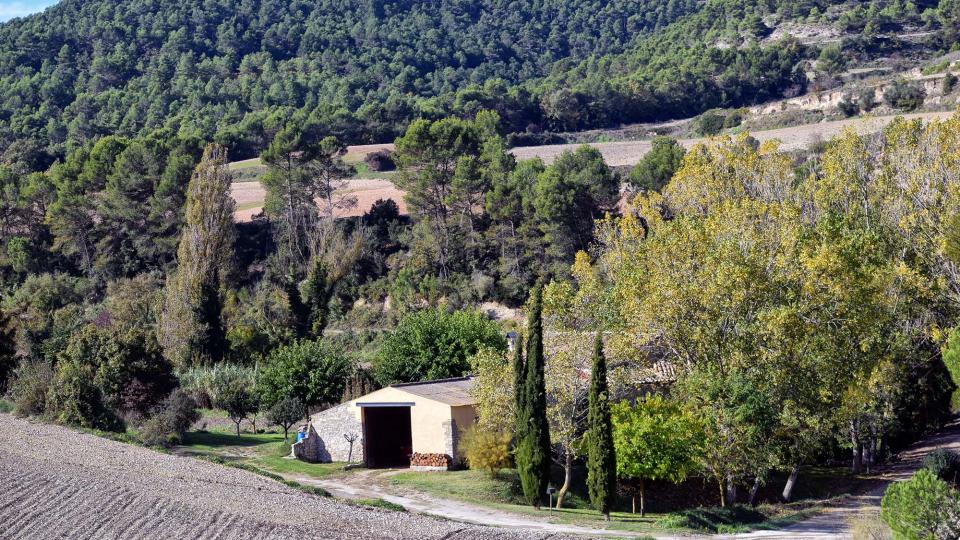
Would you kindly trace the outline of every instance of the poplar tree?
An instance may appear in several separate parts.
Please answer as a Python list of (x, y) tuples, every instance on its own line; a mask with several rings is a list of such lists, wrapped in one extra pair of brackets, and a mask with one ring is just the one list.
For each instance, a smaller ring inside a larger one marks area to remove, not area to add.
[(542, 312), (542, 288), (538, 284), (532, 292), (531, 309), (528, 324), (528, 338), (522, 401), (522, 407), (518, 416), (516, 461), (524, 496), (530, 504), (539, 510), (543, 495), (549, 482), (550, 462), (550, 447), (549, 428), (546, 413), (546, 399), (544, 371)]
[(615, 499), (616, 489), (616, 461), (614, 449), (608, 387), (606, 373), (606, 361), (603, 351), (602, 334), (598, 331), (595, 344), (590, 387), (588, 397), (587, 460), (587, 483), (591, 504), (609, 520), (610, 510)]
[(200, 362), (215, 362), (222, 359), (226, 345), (225, 332), (221, 317), (223, 301), (222, 292), (231, 262), (235, 233), (233, 220), (234, 202), (230, 194), (231, 177), (227, 167), (227, 153), (224, 147), (212, 143), (206, 147), (201, 161), (195, 169), (187, 189), (186, 218), (177, 254), (178, 270), (168, 279), (164, 308), (160, 330), (160, 340), (168, 357), (178, 365)]

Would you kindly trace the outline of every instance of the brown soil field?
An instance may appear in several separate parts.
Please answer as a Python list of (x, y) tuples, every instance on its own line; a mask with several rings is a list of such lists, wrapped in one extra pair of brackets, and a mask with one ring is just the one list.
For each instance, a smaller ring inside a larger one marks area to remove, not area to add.
[[(777, 139), (782, 142), (781, 149), (789, 151), (801, 149), (822, 141), (826, 141), (850, 128), (861, 134), (879, 131), (897, 116), (880, 116), (849, 119), (752, 132), (753, 136), (761, 142)], [(375, 179), (358, 179), (350, 181), (349, 192), (358, 198), (357, 206), (339, 217), (362, 215), (378, 199), (390, 198), (397, 202), (402, 213), (406, 212), (402, 191), (396, 189), (389, 180)], [(635, 165), (651, 149), (651, 140), (595, 143), (589, 144), (600, 151), (609, 166), (618, 167)], [(232, 193), (237, 205), (235, 216), (238, 221), (247, 221), (262, 210), (264, 191), (258, 182), (239, 182), (232, 185)], [(528, 159), (538, 157), (551, 164), (562, 152), (580, 147), (576, 143), (512, 148), (511, 152), (519, 159)], [(393, 149), (393, 144), (349, 146), (347, 159), (360, 161), (367, 153), (382, 149)], [(948, 118), (954, 112), (926, 112), (900, 115), (909, 120), (920, 119), (925, 121)], [(702, 138), (691, 138), (678, 141), (689, 148), (708, 139)], [(245, 162), (236, 162), (234, 167)]]
[(94, 538), (152, 539), (171, 538), (210, 539), (240, 538), (319, 539), (491, 539), (556, 537), (548, 533), (480, 527), (412, 514), (350, 505), (331, 498), (315, 496), (249, 472), (209, 462), (167, 454), (117, 442), (54, 425), (32, 422), (0, 413), (0, 529), (0, 539)]
[[(373, 179), (354, 179), (349, 181), (349, 187), (344, 193), (357, 198), (357, 204), (351, 209), (338, 213), (337, 217), (348, 217), (362, 215), (370, 209), (374, 202), (379, 199), (393, 199), (399, 206), (401, 213), (406, 213), (406, 207), (403, 197), (403, 192), (395, 188), (389, 180)], [(231, 185), (231, 193), (237, 205), (237, 209), (234, 214), (236, 221), (249, 221), (255, 215), (261, 212), (265, 194), (265, 190), (259, 182), (236, 182)]]

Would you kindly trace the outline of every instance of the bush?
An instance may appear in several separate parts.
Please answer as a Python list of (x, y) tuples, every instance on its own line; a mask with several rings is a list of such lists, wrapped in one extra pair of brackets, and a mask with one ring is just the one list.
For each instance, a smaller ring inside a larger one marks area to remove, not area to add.
[(368, 154), (363, 158), (370, 171), (376, 172), (391, 171), (397, 168), (392, 157), (392, 152), (385, 150), (380, 150)]
[(942, 94), (946, 95), (951, 93), (956, 85), (957, 81), (957, 77), (952, 73), (948, 72), (945, 76), (942, 82)]
[(955, 491), (945, 482), (936, 477), (932, 472), (922, 468), (907, 481), (892, 483), (888, 488), (881, 502), (881, 519), (893, 531), (895, 540), (926, 540), (936, 538), (936, 529), (945, 519), (950, 507), (957, 504)]
[(839, 110), (844, 116), (849, 117), (856, 115), (860, 111), (859, 105), (855, 102), (850, 94), (846, 94), (840, 101), (837, 106)]
[(150, 446), (158, 446), (169, 447), (181, 442), (185, 433), (201, 417), (196, 408), (196, 402), (186, 393), (180, 389), (175, 389), (154, 412), (141, 429), (140, 438), (143, 443)]
[(697, 121), (697, 129), (700, 134), (704, 136), (710, 136), (718, 134), (722, 130), (727, 117), (719, 111), (709, 111), (702, 114)]
[(651, 150), (645, 155), (630, 173), (630, 182), (636, 187), (648, 190), (659, 191), (669, 182), (681, 163), (685, 154), (684, 148), (674, 139), (663, 136), (657, 136), (652, 142)]
[(13, 413), (18, 416), (39, 415), (45, 412), (46, 406), (46, 397), (52, 384), (54, 374), (51, 364), (45, 361), (24, 361), (15, 370), (8, 386), (8, 393), (13, 405)]
[(107, 431), (123, 431), (123, 424), (114, 412), (105, 405), (101, 390), (94, 382), (94, 373), (91, 366), (72, 361), (58, 363), (53, 382), (47, 394), (46, 405), (47, 412), (54, 421), (65, 424)]
[(941, 480), (949, 483), (956, 484), (960, 474), (960, 455), (947, 449), (942, 448), (938, 448), (925, 457), (923, 463), (923, 467), (928, 470)]
[(463, 451), (470, 468), (476, 470), (485, 470), (490, 474), (491, 478), (495, 477), (499, 470), (510, 465), (510, 434), (505, 432), (497, 432), (481, 429), (475, 425), (464, 431), (460, 441), (460, 446)]
[(923, 89), (915, 83), (909, 83), (899, 78), (891, 84), (884, 92), (883, 97), (884, 101), (890, 106), (908, 111), (912, 111), (922, 106), (925, 98), (925, 93)]

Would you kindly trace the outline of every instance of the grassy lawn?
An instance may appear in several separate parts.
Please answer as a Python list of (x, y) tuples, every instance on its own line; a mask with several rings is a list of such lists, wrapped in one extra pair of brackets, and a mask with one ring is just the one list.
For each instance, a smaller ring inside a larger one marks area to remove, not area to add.
[(251, 465), (273, 474), (301, 475), (313, 478), (321, 478), (343, 474), (343, 463), (312, 464), (289, 458), (291, 441), (284, 441), (282, 432), (248, 433), (242, 432), (238, 438), (234, 433), (224, 430), (213, 430), (209, 431), (191, 431), (186, 434), (184, 443), (179, 450), (212, 458), (219, 458), (229, 462)]
[(725, 509), (711, 508), (665, 513), (649, 513), (643, 517), (627, 512), (612, 512), (610, 522), (606, 521), (581, 498), (571, 493), (565, 501), (566, 508), (551, 511), (535, 509), (520, 503), (518, 482), (515, 471), (504, 469), (494, 478), (480, 471), (422, 472), (405, 472), (391, 476), (391, 484), (437, 496), (500, 509), (537, 517), (551, 522), (595, 528), (619, 530), (643, 534), (669, 531), (676, 532), (718, 532), (725, 533), (777, 528), (819, 512), (820, 506), (812, 503), (789, 505), (762, 505), (756, 508), (740, 507)]

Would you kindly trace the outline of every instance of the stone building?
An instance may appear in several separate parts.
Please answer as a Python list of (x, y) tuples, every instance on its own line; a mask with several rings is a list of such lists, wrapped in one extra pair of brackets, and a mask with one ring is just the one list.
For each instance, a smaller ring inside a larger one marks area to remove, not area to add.
[(463, 377), (450, 379), (393, 385), (313, 415), (308, 426), (307, 436), (293, 446), (293, 453), (299, 459), (312, 462), (350, 461), (361, 462), (368, 467), (409, 467), (417, 469), (446, 469), (457, 466), (464, 460), (457, 446), (461, 432), (472, 425), (476, 419), (475, 398), (471, 395), (473, 377)]

